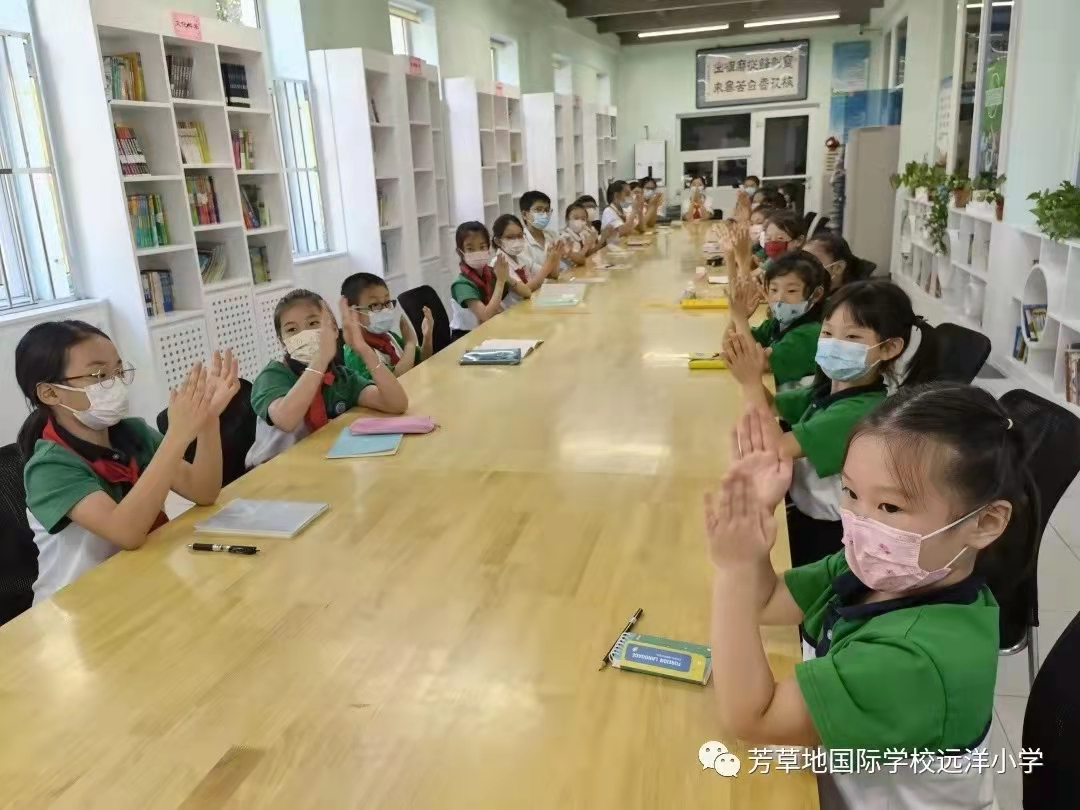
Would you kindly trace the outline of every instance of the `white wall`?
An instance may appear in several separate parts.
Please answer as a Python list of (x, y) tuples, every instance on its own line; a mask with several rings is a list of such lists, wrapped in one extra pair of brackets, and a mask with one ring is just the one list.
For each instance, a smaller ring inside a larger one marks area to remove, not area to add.
[[(7, 444), (14, 441), (21, 426), (29, 412), (29, 408), (16, 383), (15, 370), (15, 349), (19, 341), (28, 330), (39, 323), (60, 319), (76, 319), (88, 322), (112, 335), (109, 309), (105, 302), (92, 300), (43, 308), (0, 319), (0, 378), (4, 383), (0, 388), (0, 444)], [(120, 344), (121, 356), (127, 361), (131, 361)], [(140, 372), (137, 367), (136, 376), (137, 380)]]
[[(681, 171), (677, 115), (696, 112), (696, 50), (717, 45), (732, 46), (801, 39), (810, 39), (808, 99), (797, 104), (805, 108), (813, 106), (808, 137), (808, 172), (812, 179), (807, 205), (808, 210), (821, 210), (816, 206), (823, 189), (824, 143), (827, 137), (831, 94), (832, 48), (834, 42), (860, 40), (858, 26), (838, 26), (825, 28), (785, 30), (781, 32), (630, 46), (623, 47), (619, 62), (619, 81), (615, 96), (618, 115), (618, 168), (621, 178), (633, 175), (633, 149), (636, 142), (645, 139), (648, 125), (650, 140), (667, 140), (667, 187), (674, 192), (680, 187)], [(720, 108), (716, 112), (758, 111), (795, 106), (795, 103)], [(881, 42), (876, 37), (871, 40), (873, 60)]]

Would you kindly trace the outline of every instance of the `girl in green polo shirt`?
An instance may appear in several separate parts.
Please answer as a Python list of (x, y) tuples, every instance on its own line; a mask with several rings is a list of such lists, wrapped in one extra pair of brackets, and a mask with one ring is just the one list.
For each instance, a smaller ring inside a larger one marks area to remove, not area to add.
[(756, 327), (751, 327), (748, 320), (761, 298), (755, 282), (745, 275), (739, 276), (732, 286), (732, 293), (729, 297), (729, 308), (733, 330), (749, 336), (766, 349), (759, 374), (771, 372), (774, 376), (778, 390), (785, 390), (813, 377), (816, 369), (815, 358), (827, 278), (824, 267), (811, 255), (802, 251), (785, 255), (771, 263), (764, 277), (765, 291), (770, 317)]
[(932, 329), (915, 316), (906, 293), (891, 282), (872, 280), (845, 285), (827, 301), (815, 356), (820, 371), (811, 385), (776, 393), (775, 400), (762, 383), (760, 369), (765, 357), (759, 345), (742, 335), (730, 336), (725, 346), (729, 367), (740, 382), (747, 406), (771, 408), (792, 427), (783, 444), (786, 456), (797, 460), (789, 496), (793, 505), (788, 522), (793, 565), (813, 562), (840, 549), (842, 530), (840, 519), (840, 470), (847, 439), (852, 427), (887, 396), (888, 387), (936, 379), (937, 351)]
[[(222, 485), (222, 453), (218, 418), (239, 389), (238, 366), (231, 353), (215, 354), (210, 369), (196, 363), (181, 386), (169, 396), (167, 433), (164, 437), (141, 419), (128, 417), (128, 391), (136, 370), (123, 362), (113, 342), (98, 328), (82, 321), (68, 320), (37, 324), (22, 337), (15, 351), (16, 380), (33, 409), (19, 432), (18, 445), (25, 462), (23, 471), (28, 519), (38, 550), (38, 576), (33, 586), (35, 603), (42, 601), (118, 551), (142, 547), (149, 532), (168, 521), (162, 509), (170, 489), (200, 505), (214, 503)], [(198, 438), (193, 462), (183, 459), (189, 443)]]
[(460, 275), (451, 283), (452, 314), (450, 327), (452, 338), (456, 340), (504, 310), (511, 290), (509, 283), (510, 265), (504, 256), (497, 257), (492, 268), (491, 241), (486, 225), (477, 221), (469, 221), (460, 224), (456, 231), (456, 243), (460, 264)]
[[(713, 567), (711, 639), (714, 689), (722, 727), (750, 746), (777, 744), (822, 748), (827, 772), (818, 779), (823, 807), (857, 810), (972, 809), (994, 807), (993, 767), (985, 744), (992, 718), (999, 643), (999, 612), (995, 594), (1005, 595), (1031, 572), (1040, 533), (1037, 490), (1029, 472), (1022, 429), (984, 389), (952, 382), (907, 386), (860, 420), (847, 444), (842, 473), (843, 551), (778, 577), (769, 556), (778, 528), (774, 515), (793, 472), (777, 425), (762, 411), (745, 414), (734, 436), (733, 463), (716, 494), (706, 499), (707, 550)], [(799, 625), (807, 648), (792, 677), (775, 680), (761, 640), (761, 625)], [(995, 577), (988, 588), (981, 574)]]
[(246, 465), (250, 468), (267, 461), (356, 405), (391, 414), (403, 414), (408, 406), (408, 397), (394, 373), (380, 360), (375, 350), (363, 338), (357, 314), (351, 310), (344, 296), (339, 301), (345, 343), (358, 357), (369, 371), (368, 377), (347, 367), (339, 351), (339, 333), (337, 324), (321, 295), (298, 288), (284, 296), (275, 307), (274, 325), (287, 353), (283, 361), (273, 360), (259, 373), (252, 386), (251, 405), (257, 417), (255, 440), (246, 458)]

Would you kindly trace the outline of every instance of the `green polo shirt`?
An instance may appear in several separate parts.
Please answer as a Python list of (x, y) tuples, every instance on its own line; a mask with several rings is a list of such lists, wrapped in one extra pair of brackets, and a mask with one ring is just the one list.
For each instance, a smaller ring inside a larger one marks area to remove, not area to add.
[(832, 383), (826, 383), (818, 387), (808, 386), (777, 393), (774, 400), (777, 413), (792, 426), (792, 431), (806, 457), (811, 462), (820, 479), (841, 473), (848, 438), (854, 426), (887, 396), (884, 384), (852, 388), (834, 394), (830, 393)]
[(772, 349), (769, 359), (770, 367), (778, 386), (797, 381), (816, 373), (816, 353), (821, 324), (819, 320), (808, 320), (800, 319), (786, 330), (780, 331), (774, 320), (770, 318), (751, 330), (754, 339), (763, 346)]
[[(374, 383), (371, 373), (362, 359), (351, 347), (345, 346), (343, 351), (344, 363), (346, 367), (356, 372), (370, 383)], [(390, 336), (401, 352), (404, 348), (404, 342), (401, 336), (391, 331)], [(414, 356), (414, 366), (422, 362), (422, 352), (419, 346), (416, 346)], [(394, 365), (387, 362), (386, 364), (390, 371), (394, 372)]]
[(803, 638), (816, 647), (818, 657), (796, 665), (795, 677), (824, 747), (834, 749), (872, 749), (941, 750), (965, 748), (983, 740), (992, 716), (999, 641), (998, 604), (980, 578), (974, 575), (959, 583), (920, 594), (863, 604), (870, 592), (849, 570), (842, 551), (812, 564), (785, 572), (786, 587), (804, 614)]
[[(273, 425), (268, 412), (271, 403), (288, 394), (303, 372), (303, 367), (298, 364), (291, 366), (281, 361), (271, 361), (257, 376), (252, 386), (251, 405), (256, 415), (268, 424)], [(373, 382), (356, 371), (342, 365), (336, 365), (331, 368), (334, 374), (334, 381), (321, 389), (327, 416), (332, 419), (357, 405), (361, 391)]]
[[(53, 441), (39, 439), (35, 445), (33, 454), (24, 467), (23, 473), (27, 507), (50, 535), (62, 531), (70, 522), (66, 514), (83, 499), (97, 491), (104, 491), (118, 504), (131, 489), (131, 484), (112, 483), (99, 476), (82, 457)], [(148, 466), (163, 437), (142, 419), (128, 418), (109, 429), (111, 448), (92, 448), (95, 457), (108, 458), (122, 462), (134, 457), (140, 473)]]
[[(483, 297), (482, 292), (476, 283), (463, 274), (460, 274), (451, 285), (451, 297), (462, 307), (466, 309), (468, 301), (473, 300), (478, 300), (482, 303), (485, 303)], [(510, 285), (504, 285), (503, 298), (505, 298), (510, 291)]]

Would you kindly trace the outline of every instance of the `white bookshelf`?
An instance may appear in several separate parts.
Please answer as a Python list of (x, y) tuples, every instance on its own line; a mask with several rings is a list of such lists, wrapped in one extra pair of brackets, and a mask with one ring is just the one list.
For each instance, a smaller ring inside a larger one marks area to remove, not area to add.
[(584, 194), (586, 189), (584, 131), (584, 112), (581, 97), (576, 95), (572, 97), (572, 139), (571, 143), (572, 153), (571, 159), (572, 173), (572, 192), (568, 203), (578, 198)]
[[(997, 221), (989, 211), (971, 206), (965, 209), (950, 208), (948, 249), (945, 255), (938, 255), (925, 236), (925, 219), (930, 206), (898, 192), (892, 271), (893, 279), (908, 292), (918, 313), (932, 323), (953, 322), (985, 333), (992, 341), (991, 361), (1035, 393), (1064, 405), (1080, 414), (1080, 408), (1066, 401), (1066, 351), (1080, 344), (1080, 241), (1054, 242), (1036, 229)], [(1024, 305), (1047, 305), (1046, 326), (1038, 340), (1030, 340), (1022, 327)], [(1023, 342), (1027, 355), (1022, 361), (1014, 357), (1017, 341)]]
[[(179, 384), (193, 361), (207, 359), (213, 350), (231, 348), (239, 357), (242, 376), (252, 380), (269, 358), (280, 353), (280, 343), (263, 316), (294, 283), (286, 196), (260, 32), (203, 18), (201, 42), (174, 38), (169, 14), (160, 8), (109, 0), (92, 0), (90, 7), (97, 48), (97, 88), (90, 98), (81, 93), (80, 104), (101, 106), (106, 116), (71, 109), (60, 116), (65, 146), (81, 134), (82, 151), (76, 162), (95, 165), (78, 168), (71, 182), (76, 206), (98, 209), (77, 213), (73, 227), (81, 238), (110, 243), (114, 249), (109, 262), (99, 262), (96, 247), (84, 247), (84, 271), (89, 294), (108, 298), (116, 310), (124, 351), (137, 356), (147, 351), (155, 368), (142, 367), (140, 379), (151, 384), (140, 405), (164, 405), (168, 388)], [(138, 53), (145, 84), (145, 99), (107, 99), (100, 80), (102, 56)], [(158, 193), (168, 231), (168, 243), (137, 248), (134, 229), (128, 226), (127, 195)], [(172, 279), (174, 310), (147, 315), (141, 275), (148, 270), (168, 270)], [(146, 158), (150, 175), (124, 176), (113, 130), (117, 124), (131, 127)], [(200, 225), (192, 220), (187, 179), (213, 179), (219, 221)], [(58, 39), (52, 39), (48, 68), (52, 80), (77, 92), (73, 71), (82, 71), (81, 56), (73, 56)], [(221, 75), (222, 63), (244, 65), (251, 107), (227, 106)], [(189, 121), (201, 123), (210, 158), (185, 163), (176, 124)], [(190, 98), (173, 98), (165, 56), (175, 54), (191, 58)], [(221, 244), (228, 264), (223, 279), (205, 284), (200, 273), (197, 250)], [(255, 169), (239, 173), (233, 159), (232, 130), (249, 129), (255, 141)], [(254, 186), (265, 205), (260, 227), (245, 228), (241, 191)], [(256, 284), (248, 251), (258, 246), (265, 248), (270, 281)], [(38, 13), (55, 14), (71, 10), (56, 0), (45, 0)]]
[(463, 221), (478, 220), (489, 226), (501, 213), (517, 213), (517, 200), (525, 190), (525, 174), (522, 156), (524, 149), (522, 99), (518, 88), (500, 83), (464, 77), (444, 80), (444, 90), (452, 182), (451, 207), (452, 224), (456, 225)]
[(615, 107), (599, 105), (594, 110), (596, 141), (596, 161), (594, 166), (586, 166), (586, 170), (594, 169), (593, 174), (601, 190), (601, 195), (605, 194), (608, 185), (617, 177), (617, 113)]
[(553, 213), (552, 226), (561, 226), (566, 206), (575, 199), (574, 152), (574, 116), (573, 97), (555, 93), (525, 94), (522, 98), (523, 124), (529, 135), (527, 162), (529, 187), (542, 191), (550, 197)]

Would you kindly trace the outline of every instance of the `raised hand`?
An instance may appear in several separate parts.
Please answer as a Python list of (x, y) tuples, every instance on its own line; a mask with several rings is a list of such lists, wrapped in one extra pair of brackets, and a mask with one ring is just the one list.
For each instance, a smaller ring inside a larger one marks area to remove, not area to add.
[[(352, 310), (346, 298), (342, 295), (339, 300), (339, 310), (344, 340), (347, 345), (363, 357), (367, 348), (370, 352), (370, 348), (364, 339), (358, 313)], [(333, 340), (335, 351), (325, 358), (327, 365), (331, 362), (336, 354), (337, 331), (336, 324), (333, 329)], [(327, 322), (335, 323), (328, 306), (324, 304), (323, 321), (324, 329)], [(324, 346), (322, 342), (327, 338), (321, 335), (320, 352), (320, 360), (324, 354)]]
[(731, 468), (722, 480), (716, 493), (705, 496), (705, 518), (707, 551), (710, 562), (718, 569), (756, 565), (767, 559), (776, 538), (777, 525), (771, 509), (762, 504), (751, 477), (751, 470), (735, 466)]
[(723, 352), (727, 366), (737, 381), (744, 385), (755, 384), (760, 385), (762, 373), (765, 366), (765, 357), (764, 350), (752, 337), (735, 332), (727, 334), (723, 346)]
[(210, 372), (207, 378), (207, 384), (211, 394), (210, 418), (219, 417), (240, 389), (238, 360), (233, 354), (231, 349), (227, 349), (223, 357), (220, 352), (213, 352)]
[(731, 230), (732, 245), (739, 274), (743, 276), (749, 276), (753, 268), (753, 244), (750, 236), (749, 225), (743, 221), (734, 225)]
[(738, 274), (729, 275), (728, 290), (729, 306), (735, 314), (747, 317), (754, 312), (765, 299), (764, 293), (758, 281), (749, 276)]
[(213, 393), (207, 382), (209, 375), (208, 370), (198, 361), (189, 371), (183, 384), (177, 389), (171, 390), (169, 394), (168, 414), (169, 424), (168, 432), (179, 436), (186, 445), (195, 439), (213, 414), (212, 409)]
[(415, 330), (409, 317), (403, 313), (400, 318), (399, 325), (400, 333), (405, 344), (416, 344), (418, 340)]
[(433, 333), (434, 318), (430, 308), (425, 305), (422, 309), (423, 316), (421, 325), (422, 339), (425, 343), (430, 339)]
[(749, 225), (750, 216), (752, 208), (751, 200), (748, 194), (741, 190), (737, 192), (737, 198), (734, 213), (734, 220), (740, 224)]
[(773, 509), (781, 502), (792, 483), (793, 460), (780, 454), (782, 431), (772, 414), (764, 411), (759, 406), (750, 405), (732, 428), (730, 453), (733, 466), (748, 471), (749, 478), (756, 488), (758, 497), (764, 508)]
[(494, 270), (497, 282), (498, 281), (506, 282), (509, 276), (509, 267), (505, 255), (500, 253), (496, 259), (494, 266)]

